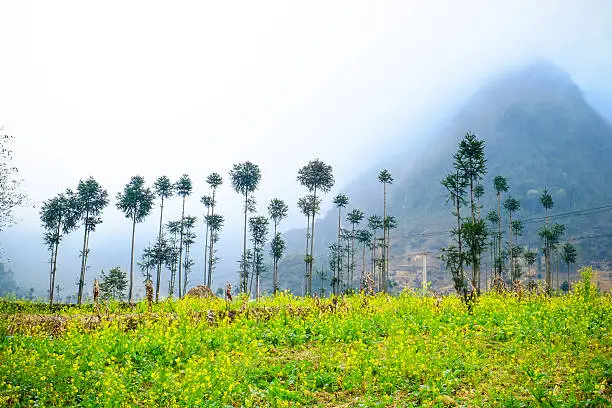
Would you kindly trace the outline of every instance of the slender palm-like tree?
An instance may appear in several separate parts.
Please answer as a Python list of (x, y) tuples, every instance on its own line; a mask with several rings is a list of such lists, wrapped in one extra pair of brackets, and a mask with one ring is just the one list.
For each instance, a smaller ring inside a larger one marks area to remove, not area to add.
[(502, 267), (502, 234), (501, 223), (502, 225), (501, 207), (502, 193), (507, 192), (509, 188), (509, 186), (506, 178), (500, 175), (495, 176), (493, 182), (496, 193), (498, 206), (497, 211), (498, 230), (497, 235), (497, 252), (496, 256), (497, 258), (496, 263), (497, 267), (496, 271), (497, 277), (501, 277)]
[[(497, 229), (499, 219), (496, 211), (492, 210), (487, 213), (486, 219), (490, 224), (489, 232), (490, 262), (490, 279), (494, 276), (496, 268), (497, 252), (497, 243), (496, 234), (495, 230)], [(485, 291), (488, 287), (489, 277), (485, 276)]]
[(224, 217), (218, 213), (213, 215), (207, 215), (206, 222), (209, 228), (210, 235), (209, 239), (212, 243), (210, 255), (209, 260), (209, 266), (208, 270), (210, 279), (208, 286), (212, 288), (212, 278), (216, 263), (217, 263), (218, 257), (215, 256), (216, 249), (214, 249), (214, 244), (219, 240), (219, 234), (223, 226), (224, 222)]
[(74, 197), (72, 191), (67, 190), (66, 194), (60, 194), (56, 197), (54, 197), (43, 203), (40, 213), (43, 228), (45, 229), (44, 239), (51, 253), (49, 289), (49, 301), (52, 306), (54, 299), (55, 279), (57, 268), (57, 259), (60, 241), (63, 239), (64, 235), (74, 230), (77, 226), (77, 222), (70, 199)]
[(561, 258), (567, 266), (567, 277), (568, 291), (570, 287), (570, 264), (576, 263), (577, 256), (577, 252), (575, 247), (570, 243), (568, 242), (563, 245), (561, 253)]
[(212, 203), (212, 196), (206, 195), (201, 197), (200, 201), (206, 208), (206, 214), (204, 217), (205, 227), (206, 225), (205, 234), (204, 257), (204, 265), (203, 284), (209, 286), (208, 279), (208, 252), (209, 244), (208, 246), (209, 232), (209, 225), (208, 221), (211, 214), (210, 214)]
[(554, 202), (551, 195), (545, 187), (544, 190), (540, 198), (540, 202), (545, 211), (545, 225), (541, 235), (544, 241), (545, 272), (546, 280), (549, 285), (549, 291), (553, 283), (552, 282), (550, 273), (550, 246), (547, 242), (549, 238), (553, 238), (552, 230), (549, 230), (548, 226), (549, 216), (549, 211), (554, 207)]
[(132, 220), (131, 256), (130, 257), (130, 278), (128, 294), (128, 301), (132, 303), (133, 299), (134, 262), (134, 249), (136, 224), (144, 221), (151, 211), (154, 199), (154, 195), (150, 188), (145, 187), (145, 182), (143, 177), (135, 175), (125, 187), (123, 192), (117, 194), (117, 208), (123, 212), (126, 217)]
[(548, 287), (548, 295), (552, 294), (552, 290), (553, 282), (552, 275), (550, 269), (550, 261), (551, 253), (556, 247), (559, 243), (561, 238), (566, 230), (564, 225), (555, 223), (552, 227), (544, 226), (539, 232), (539, 236), (544, 242), (544, 251), (546, 266), (546, 279)]
[(186, 173), (175, 183), (175, 190), (178, 196), (182, 197), (182, 210), (181, 214), (179, 239), (178, 256), (179, 256), (178, 263), (178, 297), (182, 298), (182, 275), (183, 259), (184, 229), (185, 207), (186, 198), (192, 193), (192, 183), (190, 178)]
[(356, 230), (355, 237), (362, 246), (362, 264), (360, 280), (360, 287), (363, 288), (365, 276), (366, 258), (366, 248), (370, 243), (372, 239), (372, 231), (365, 229)]
[(545, 188), (540, 198), (540, 201), (545, 211), (545, 225), (548, 226), (549, 215), (548, 212), (553, 208), (554, 204), (553, 198), (546, 188)]
[(385, 281), (386, 279), (385, 288), (389, 279), (388, 272), (390, 252), (390, 231), (396, 229), (398, 225), (397, 220), (394, 216), (387, 215), (384, 220), (384, 229), (386, 233), (386, 239), (387, 245), (385, 253), (386, 258), (385, 261), (386, 268), (385, 275)]
[(191, 272), (194, 262), (190, 257), (190, 248), (195, 242), (196, 235), (194, 231), (195, 226), (197, 221), (196, 217), (187, 215), (183, 219), (182, 225), (184, 250), (185, 254), (183, 264), (184, 275), (182, 292), (184, 296), (187, 292), (187, 288), (189, 281), (189, 276)]
[(443, 249), (443, 257), (447, 270), (450, 270), (456, 289), (458, 293), (466, 289), (466, 281), (464, 268), (465, 258), (463, 244), (464, 242), (462, 230), (462, 223), (461, 208), (465, 203), (465, 197), (467, 185), (465, 178), (461, 177), (459, 171), (455, 170), (455, 172), (449, 173), (440, 181), (447, 191), (447, 203), (451, 201), (453, 208), (452, 215), (456, 217), (458, 227), (451, 229), (450, 234), (455, 243)]
[[(235, 164), (229, 174), (232, 186), (237, 193), (244, 196), (244, 220), (243, 243), (242, 259), (246, 256), (247, 246), (247, 213), (252, 206), (249, 202), (250, 196), (258, 187), (261, 177), (260, 167), (248, 161), (243, 163)], [(244, 268), (241, 272), (241, 289), (244, 293), (248, 292), (248, 270)], [(241, 264), (246, 265), (243, 261)]]
[(82, 302), (85, 279), (85, 273), (87, 269), (87, 263), (89, 252), (89, 240), (90, 234), (102, 221), (101, 215), (103, 210), (108, 204), (108, 194), (94, 178), (91, 177), (84, 181), (80, 180), (76, 191), (70, 200), (73, 206), (72, 210), (76, 219), (82, 221), (84, 228), (83, 248), (81, 252), (81, 271), (78, 283), (79, 289), (78, 291), (77, 302), (80, 306)]
[[(393, 178), (389, 171), (387, 169), (383, 169), (383, 170), (379, 172), (378, 177), (379, 182), (383, 184), (383, 220), (385, 220), (387, 216), (386, 210), (387, 208), (386, 202), (387, 188), (387, 184), (392, 184)], [(386, 292), (386, 285), (388, 269), (387, 260), (388, 258), (386, 254), (387, 248), (388, 246), (386, 225), (383, 225), (383, 236), (382, 257), (384, 261), (383, 272), (383, 285), (382, 290)]]
[(261, 295), (261, 287), (260, 282), (261, 276), (264, 271), (263, 253), (263, 249), (268, 231), (268, 219), (264, 216), (257, 216), (249, 218), (249, 227), (251, 235), (251, 239), (253, 244), (253, 262), (256, 285), (256, 297), (258, 300)]
[[(171, 197), (174, 192), (174, 188), (170, 180), (167, 176), (160, 176), (154, 183), (154, 189), (155, 193), (160, 200), (160, 214), (158, 234), (158, 251), (162, 249), (163, 229), (163, 213), (165, 200)], [(158, 263), (156, 276), (155, 297), (156, 302), (158, 302), (159, 298), (162, 265), (163, 261), (163, 257), (158, 254), (157, 259)]]
[[(298, 172), (297, 180), (311, 192), (316, 202), (317, 198), (317, 192), (325, 193), (330, 191), (334, 184), (333, 170), (331, 166), (326, 164), (318, 159), (316, 159), (303, 166)], [(311, 224), (310, 245), (310, 256), (309, 269), (307, 279), (308, 297), (311, 293), (314, 256), (314, 246), (315, 218), (313, 215), (313, 220)]]
[(278, 289), (278, 263), (284, 252), (285, 244), (277, 230), (277, 228), (281, 220), (287, 217), (288, 211), (288, 205), (282, 200), (277, 198), (273, 198), (268, 205), (268, 214), (273, 223), (274, 232), (273, 239), (271, 243), (271, 254), (273, 258), (273, 293), (276, 294)]
[(526, 250), (523, 254), (523, 257), (528, 267), (528, 274), (530, 277), (529, 271), (533, 266), (535, 263), (537, 259), (537, 252), (535, 251)]
[[(222, 177), (217, 173), (211, 173), (206, 180), (207, 184), (210, 186), (211, 192), (211, 198), (210, 215), (214, 216), (215, 212), (216, 198), (216, 191), (219, 186), (223, 183)], [(207, 286), (211, 287), (212, 281), (212, 266), (213, 260), (214, 246), (215, 240), (208, 240), (210, 246), (208, 252), (208, 273)], [(206, 264), (206, 258), (205, 261)]]
[(181, 230), (181, 220), (176, 221), (169, 221), (166, 226), (167, 230), (170, 235), (170, 248), (169, 255), (166, 261), (166, 265), (170, 271), (169, 289), (168, 291), (170, 297), (174, 296), (176, 287), (176, 274), (178, 267), (179, 258), (178, 243)]
[(143, 275), (144, 279), (144, 283), (152, 280), (151, 270), (157, 266), (157, 260), (155, 254), (155, 248), (149, 245), (144, 248), (141, 254), (140, 259), (137, 263)]
[(342, 208), (345, 208), (349, 201), (347, 196), (343, 194), (339, 194), (333, 198), (333, 203), (338, 209), (338, 219), (337, 242), (338, 254), (337, 258), (336, 275), (336, 282), (338, 282), (338, 288), (341, 281), (341, 276), (342, 264), (341, 260), (342, 258), (339, 253), (340, 251), (341, 226), (341, 212)]
[(485, 231), (484, 224), (478, 225), (476, 218), (476, 200), (475, 188), (487, 172), (485, 153), (484, 154), (485, 144), (484, 140), (478, 139), (475, 134), (468, 132), (460, 142), (457, 153), (454, 155), (455, 163), (455, 167), (460, 173), (461, 177), (466, 180), (469, 187), (469, 191), (471, 215), (471, 226), (466, 229), (471, 233), (466, 241), (469, 251), (470, 259), (469, 261), (472, 266), (472, 282), (477, 284), (479, 275), (480, 261), (481, 254), (484, 249), (484, 245), (479, 244), (485, 242), (479, 235), (479, 231)]
[(512, 282), (516, 279), (515, 273), (514, 260), (514, 248), (512, 240), (513, 238), (513, 232), (512, 228), (513, 222), (513, 214), (520, 210), (520, 201), (512, 197), (508, 197), (504, 202), (504, 208), (509, 216), (509, 238), (508, 243), (510, 259), (510, 274)]
[(311, 281), (309, 278), (309, 267), (313, 260), (312, 254), (309, 251), (309, 244), (311, 237), (311, 231), (310, 226), (312, 217), (312, 222), (314, 222), (315, 216), (319, 213), (321, 200), (311, 194), (303, 197), (298, 200), (298, 207), (303, 214), (307, 216), (306, 243), (305, 255), (304, 259), (305, 263), (305, 287), (304, 294), (306, 295), (310, 293), (309, 285)]
[(355, 252), (355, 234), (356, 228), (363, 219), (365, 214), (359, 209), (354, 209), (346, 214), (346, 219), (351, 225), (351, 234), (350, 267), (349, 288), (351, 288), (353, 284), (354, 280), (355, 262), (354, 256)]
[(368, 228), (372, 233), (371, 250), (372, 248), (371, 257), (371, 268), (372, 278), (377, 282), (380, 287), (380, 279), (383, 277), (376, 278), (376, 270), (377, 262), (381, 261), (377, 257), (377, 245), (376, 243), (378, 239), (377, 235), (377, 231), (383, 228), (383, 219), (377, 215), (373, 215), (368, 218)]

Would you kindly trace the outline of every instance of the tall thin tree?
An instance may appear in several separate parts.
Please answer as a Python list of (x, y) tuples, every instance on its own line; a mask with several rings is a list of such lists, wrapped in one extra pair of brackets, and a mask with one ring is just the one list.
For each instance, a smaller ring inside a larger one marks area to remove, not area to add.
[(568, 291), (570, 287), (570, 264), (576, 263), (577, 256), (577, 252), (575, 247), (570, 243), (568, 242), (563, 245), (561, 253), (561, 257), (563, 261), (567, 266), (567, 277)]
[(466, 179), (462, 177), (458, 171), (449, 174), (442, 179), (441, 183), (447, 191), (447, 203), (451, 201), (453, 208), (451, 214), (455, 216), (457, 221), (457, 227), (451, 229), (450, 234), (455, 243), (441, 249), (443, 253), (442, 259), (445, 263), (446, 270), (450, 270), (455, 286), (456, 291), (460, 294), (466, 290), (466, 283), (464, 267), (465, 257), (463, 246), (463, 241), (461, 208), (465, 203), (465, 197), (467, 185)]
[[(158, 251), (162, 250), (163, 224), (163, 215), (165, 200), (173, 196), (174, 190), (173, 186), (170, 180), (167, 176), (160, 176), (154, 183), (154, 190), (157, 196), (160, 200), (160, 215), (158, 233)], [(160, 284), (163, 259), (159, 251), (157, 258), (158, 263), (156, 276), (155, 297), (157, 303), (159, 300)]]
[(209, 245), (208, 241), (209, 237), (209, 225), (208, 221), (211, 213), (210, 212), (212, 204), (212, 197), (209, 195), (205, 195), (201, 197), (200, 201), (206, 208), (206, 215), (204, 216), (205, 230), (204, 260), (204, 265), (203, 284), (209, 286), (208, 279), (208, 251)]
[(349, 288), (353, 288), (352, 287), (354, 280), (354, 273), (356, 265), (355, 262), (355, 238), (356, 228), (364, 218), (364, 213), (358, 209), (354, 209), (346, 214), (346, 219), (351, 225), (351, 249), (350, 254), (351, 258), (350, 263), (350, 269)]
[(253, 247), (253, 256), (254, 270), (256, 285), (256, 297), (258, 300), (261, 295), (261, 276), (264, 271), (263, 253), (263, 249), (268, 231), (268, 219), (264, 216), (257, 216), (249, 218), (249, 226)]
[[(392, 184), (393, 178), (389, 171), (387, 169), (383, 169), (383, 170), (379, 172), (378, 177), (379, 182), (383, 184), (383, 220), (387, 220), (387, 184)], [(388, 248), (387, 233), (386, 222), (383, 226), (383, 236), (382, 257), (384, 261), (383, 270), (383, 285), (382, 289), (385, 293), (387, 289), (386, 284), (388, 271), (387, 258), (388, 258), (386, 253)]]
[(287, 217), (288, 213), (288, 205), (282, 200), (277, 198), (273, 198), (268, 205), (268, 214), (273, 223), (274, 232), (273, 239), (271, 243), (271, 254), (273, 258), (273, 293), (276, 295), (278, 288), (278, 263), (283, 253), (285, 245), (283, 240), (277, 230), (277, 228), (281, 220)]
[(309, 251), (309, 245), (311, 237), (311, 218), (313, 223), (315, 218), (318, 213), (319, 213), (321, 200), (311, 194), (303, 197), (298, 200), (298, 207), (303, 214), (307, 216), (306, 243), (305, 255), (304, 259), (305, 263), (305, 273), (304, 277), (305, 279), (304, 294), (306, 295), (310, 293), (309, 284), (309, 276), (310, 266), (313, 260), (313, 256)]
[(82, 301), (89, 250), (89, 238), (90, 234), (102, 221), (101, 215), (103, 210), (108, 204), (108, 194), (94, 178), (91, 177), (86, 180), (80, 180), (77, 189), (70, 201), (74, 207), (73, 210), (76, 218), (82, 222), (84, 229), (83, 247), (81, 254), (81, 270), (78, 282), (78, 287), (77, 303), (81, 305)]
[[(216, 173), (211, 173), (206, 180), (207, 184), (210, 186), (211, 192), (211, 198), (210, 215), (215, 216), (216, 194), (217, 188), (223, 184), (223, 180), (220, 174)], [(212, 281), (212, 266), (213, 260), (214, 246), (215, 240), (209, 239), (208, 262), (208, 271), (207, 286), (211, 287)]]
[(178, 257), (179, 255), (178, 264), (178, 297), (182, 298), (182, 279), (183, 255), (185, 208), (186, 198), (192, 193), (192, 183), (190, 178), (186, 173), (175, 183), (175, 190), (178, 196), (182, 197), (182, 210), (181, 214), (179, 238)]
[(497, 236), (496, 271), (497, 277), (501, 277), (502, 267), (502, 231), (501, 227), (502, 223), (501, 207), (502, 197), (502, 193), (507, 192), (509, 188), (508, 183), (506, 178), (500, 175), (494, 177), (493, 183), (496, 193), (498, 206), (497, 211), (497, 217), (498, 229)]
[(338, 255), (336, 258), (337, 263), (336, 270), (336, 280), (338, 283), (338, 288), (341, 281), (342, 262), (341, 261), (342, 258), (339, 253), (340, 251), (341, 227), (341, 214), (342, 208), (345, 208), (349, 201), (347, 196), (343, 194), (339, 194), (333, 198), (333, 204), (337, 207), (338, 211), (338, 219), (337, 242)]
[[(257, 189), (261, 179), (261, 172), (259, 166), (248, 161), (243, 163), (235, 164), (229, 174), (232, 186), (236, 192), (244, 197), (244, 206), (243, 210), (244, 214), (243, 247), (242, 258), (244, 259), (247, 252), (247, 214), (252, 205), (249, 203), (250, 195)], [(243, 293), (248, 293), (248, 269), (245, 267), (241, 272), (241, 289)], [(241, 265), (247, 265), (243, 261)]]
[(146, 187), (144, 178), (140, 176), (133, 176), (130, 181), (125, 187), (123, 192), (117, 194), (117, 208), (122, 211), (127, 218), (131, 219), (132, 223), (131, 249), (130, 264), (130, 277), (128, 293), (128, 301), (133, 302), (134, 259), (134, 252), (136, 224), (143, 222), (146, 217), (150, 214), (153, 205), (154, 195), (150, 188)]
[(48, 245), (51, 252), (51, 260), (49, 288), (49, 301), (52, 306), (54, 299), (55, 280), (57, 268), (57, 262), (59, 246), (60, 241), (63, 239), (64, 235), (74, 230), (77, 222), (70, 199), (75, 195), (69, 190), (64, 194), (60, 194), (56, 197), (54, 197), (43, 203), (40, 213), (40, 216), (45, 233), (45, 240)]
[(503, 205), (509, 217), (509, 238), (508, 243), (509, 253), (510, 273), (511, 281), (514, 281), (516, 279), (514, 261), (515, 260), (514, 253), (514, 248), (512, 240), (513, 238), (513, 214), (520, 210), (520, 201), (510, 196), (505, 200)]
[[(469, 187), (471, 217), (470, 221), (472, 226), (467, 229), (473, 234), (477, 234), (486, 230), (483, 225), (477, 225), (476, 213), (475, 188), (479, 182), (487, 172), (485, 153), (485, 144), (484, 140), (478, 139), (475, 134), (468, 132), (460, 142), (457, 153), (454, 155), (455, 167), (460, 173), (461, 177), (465, 179)], [(479, 275), (480, 259), (481, 254), (485, 248), (479, 243), (484, 242), (479, 235), (471, 235), (467, 237), (466, 242), (469, 248), (470, 258), (470, 263), (472, 266), (472, 282), (476, 283)]]
[(370, 230), (364, 229), (356, 230), (355, 237), (362, 246), (362, 264), (360, 280), (360, 288), (363, 289), (365, 280), (366, 254), (366, 248), (370, 243), (372, 239), (372, 234)]
[[(325, 193), (330, 191), (334, 184), (333, 170), (332, 166), (326, 164), (317, 158), (301, 168), (298, 172), (297, 180), (311, 192), (316, 202), (317, 198), (317, 191)], [(308, 290), (307, 295), (311, 296), (313, 266), (314, 260), (314, 246), (315, 218), (314, 216), (311, 224), (310, 245), (310, 256), (309, 269), (307, 278), (308, 282), (307, 286)]]

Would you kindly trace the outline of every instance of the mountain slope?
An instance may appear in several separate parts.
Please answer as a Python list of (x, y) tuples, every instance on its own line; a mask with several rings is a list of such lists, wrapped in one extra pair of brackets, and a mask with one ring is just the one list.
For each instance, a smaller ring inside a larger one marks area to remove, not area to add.
[[(429, 139), (429, 147), (412, 162), (381, 163), (381, 168), (390, 167), (395, 179), (388, 192), (388, 213), (398, 217), (399, 228), (392, 233), (390, 276), (402, 286), (411, 286), (418, 277), (420, 266), (413, 254), (424, 251), (432, 252), (428, 260), (429, 274), (435, 288), (445, 287), (450, 283), (435, 258), (448, 239), (446, 234), (428, 234), (449, 229), (453, 222), (439, 181), (452, 167), (452, 156), (461, 137), (469, 130), (485, 140), (489, 171), (483, 182), (486, 193), (482, 202), (484, 214), (497, 206), (491, 180), (498, 173), (508, 178), (511, 189), (509, 193), (521, 201), (522, 207), (518, 217), (528, 219), (543, 215), (538, 199), (544, 186), (552, 192), (555, 203), (553, 213), (569, 212), (612, 204), (612, 126), (586, 102), (579, 88), (562, 69), (548, 61), (539, 61), (523, 69), (508, 73), (489, 82), (476, 93), (443, 132)], [(604, 235), (612, 222), (612, 209), (587, 215), (571, 214), (562, 220), (568, 227), (567, 239), (579, 239), (579, 262), (598, 264), (604, 268), (611, 254), (612, 237), (607, 236), (583, 239), (585, 235)], [(345, 190), (351, 199), (349, 208), (361, 208), (369, 214), (382, 214), (382, 190), (374, 172), (361, 176)], [(325, 255), (327, 243), (334, 241), (338, 214), (332, 211), (319, 221), (316, 238), (319, 250), (314, 253), (319, 259)], [(290, 231), (287, 235), (290, 253), (296, 254), (285, 263), (299, 264), (296, 260), (302, 250), (305, 231)], [(280, 267), (286, 279), (283, 285), (298, 291), (303, 268), (284, 268), (284, 262)], [(522, 242), (537, 248), (539, 222), (527, 222)], [(408, 147), (399, 147), (394, 150), (404, 150)]]

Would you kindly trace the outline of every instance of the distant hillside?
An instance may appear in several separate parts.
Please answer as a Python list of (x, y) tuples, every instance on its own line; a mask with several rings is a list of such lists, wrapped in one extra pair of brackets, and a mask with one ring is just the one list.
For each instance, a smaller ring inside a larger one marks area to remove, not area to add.
[[(497, 78), (485, 85), (471, 98), (443, 132), (429, 139), (428, 148), (418, 153), (418, 159), (401, 161), (402, 155), (388, 163), (380, 163), (380, 168), (389, 167), (395, 179), (388, 192), (388, 213), (398, 217), (399, 228), (392, 233), (391, 248), (390, 277), (403, 286), (412, 286), (419, 276), (421, 259), (415, 259), (415, 253), (427, 251), (429, 279), (438, 290), (451, 284), (436, 258), (440, 247), (448, 243), (448, 235), (443, 233), (453, 222), (439, 180), (450, 170), (457, 143), (468, 129), (485, 140), (489, 171), (484, 183), (486, 193), (483, 202), (485, 213), (495, 207), (495, 196), (492, 190), (492, 178), (499, 174), (507, 177), (511, 187), (510, 194), (521, 201), (522, 207), (519, 217), (527, 220), (543, 215), (538, 199), (544, 186), (552, 192), (555, 203), (553, 213), (568, 213), (612, 204), (612, 126), (586, 102), (579, 88), (562, 69), (548, 61), (540, 61), (528, 67)], [(579, 262), (594, 264), (605, 270), (609, 268), (608, 262), (612, 259), (612, 236), (607, 233), (612, 225), (612, 209), (579, 213), (571, 213), (558, 221), (567, 224), (567, 238), (579, 245)], [(363, 174), (343, 190), (351, 199), (349, 208), (360, 208), (368, 214), (382, 214), (382, 186), (378, 183), (375, 169)], [(286, 234), (290, 256), (280, 265), (282, 286), (301, 292), (305, 230), (293, 230)], [(317, 225), (315, 256), (322, 261), (318, 266), (326, 267), (324, 260), (327, 244), (335, 239), (337, 214), (332, 211), (324, 216)], [(537, 231), (541, 222), (527, 222), (523, 242), (534, 247), (539, 245)], [(415, 157), (409, 146), (396, 146), (395, 151), (406, 151), (406, 157)]]

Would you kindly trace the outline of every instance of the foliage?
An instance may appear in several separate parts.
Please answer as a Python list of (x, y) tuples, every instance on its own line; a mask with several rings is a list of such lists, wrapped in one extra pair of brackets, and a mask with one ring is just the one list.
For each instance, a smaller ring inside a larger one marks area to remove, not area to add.
[[(16, 326), (23, 314), (14, 315), (11, 326), (3, 320), (2, 330), (12, 330), (12, 336), (2, 336), (0, 351), (0, 405), (7, 406), (285, 406), (488, 406), (492, 407), (523, 406), (607, 406), (610, 395), (609, 328), (612, 324), (612, 301), (591, 291), (587, 301), (582, 294), (552, 298), (487, 294), (480, 297), (469, 314), (464, 304), (454, 296), (439, 298), (404, 293), (397, 297), (360, 295), (326, 299), (295, 298), (285, 294), (272, 298), (265, 298), (256, 307), (240, 299), (227, 304), (223, 299), (193, 299), (156, 303), (151, 314), (143, 301), (130, 314), (121, 314), (122, 305), (110, 302), (100, 324), (85, 326), (94, 313), (89, 307), (62, 311), (66, 324), (51, 338), (44, 326)], [(2, 313), (9, 305), (0, 303)]]
[(110, 269), (108, 273), (101, 271), (100, 276), (100, 291), (102, 299), (111, 300), (121, 300), (125, 297), (125, 293), (128, 283), (126, 273), (118, 267), (115, 267)]
[(90, 235), (102, 221), (101, 215), (103, 210), (109, 203), (107, 191), (92, 177), (87, 178), (89, 179), (79, 181), (76, 193), (69, 198), (73, 204), (73, 209), (76, 219), (81, 221), (84, 227), (83, 248), (81, 252), (81, 271), (78, 283), (78, 304), (82, 302), (83, 293), (85, 281), (85, 273), (87, 269), (87, 260), (89, 253), (89, 241)]
[(18, 169), (11, 163), (13, 159), (13, 155), (9, 145), (13, 137), (4, 133), (2, 128), (0, 128), (0, 231), (13, 222), (13, 210), (24, 204), (26, 200), (26, 195), (20, 191), (20, 187), (21, 181), (18, 177)]

